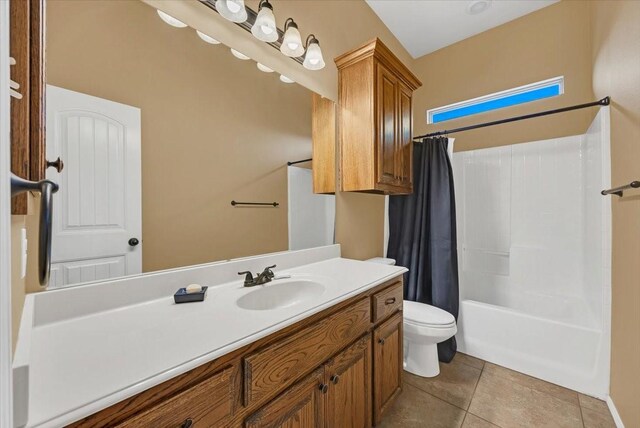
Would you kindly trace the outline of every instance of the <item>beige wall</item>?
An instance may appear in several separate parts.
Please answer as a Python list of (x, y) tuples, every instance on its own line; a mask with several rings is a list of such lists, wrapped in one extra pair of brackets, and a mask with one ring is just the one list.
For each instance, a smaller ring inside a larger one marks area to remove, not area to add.
[[(416, 93), (414, 104), (414, 135), (494, 120), (592, 101), (594, 97), (591, 85), (591, 55), (589, 43), (589, 10), (587, 1), (563, 1), (417, 59), (413, 69), (424, 84)], [(595, 108), (540, 118), (455, 134), (455, 151), (540, 140), (584, 133), (596, 112)], [(426, 110), (562, 75), (565, 77), (565, 95), (493, 112), (432, 125), (426, 125)]]
[[(640, 1), (593, 1), (591, 7), (593, 78), (593, 86), (596, 96), (601, 97), (608, 95), (612, 96), (611, 115), (611, 135), (612, 181), (613, 186), (640, 179)], [(613, 220), (612, 305), (611, 395), (626, 427), (640, 427), (640, 192), (630, 191), (622, 198), (612, 197)]]
[(15, 344), (20, 323), (20, 319), (22, 314), (22, 308), (25, 295), (25, 278), (20, 278), (21, 262), (19, 250), (21, 229), (25, 228), (25, 224), (26, 216), (17, 216), (12, 216), (11, 227), (11, 235), (12, 245), (18, 248), (12, 255), (12, 288), (11, 292), (12, 304), (12, 342)]
[[(224, 45), (212, 46), (201, 41), (192, 29), (176, 29), (163, 23), (152, 8), (140, 2), (55, 1), (48, 4), (47, 79), (50, 84), (138, 107), (142, 110), (142, 181), (143, 271), (149, 271), (288, 249), (287, 214), (287, 161), (308, 157), (311, 151), (311, 92), (297, 84), (285, 85), (279, 81), (277, 75), (259, 72), (252, 61), (241, 61), (233, 57)], [(279, 201), (279, 208), (234, 208), (229, 204), (232, 199), (244, 201)]]

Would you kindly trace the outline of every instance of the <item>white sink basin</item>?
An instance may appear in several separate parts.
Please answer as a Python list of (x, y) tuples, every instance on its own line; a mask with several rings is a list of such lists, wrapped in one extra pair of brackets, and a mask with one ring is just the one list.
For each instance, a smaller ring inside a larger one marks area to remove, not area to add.
[(285, 308), (317, 298), (324, 293), (325, 289), (324, 285), (315, 281), (297, 280), (282, 281), (278, 280), (262, 285), (255, 286), (255, 289), (239, 298), (236, 302), (237, 306), (244, 309), (253, 310), (268, 310)]

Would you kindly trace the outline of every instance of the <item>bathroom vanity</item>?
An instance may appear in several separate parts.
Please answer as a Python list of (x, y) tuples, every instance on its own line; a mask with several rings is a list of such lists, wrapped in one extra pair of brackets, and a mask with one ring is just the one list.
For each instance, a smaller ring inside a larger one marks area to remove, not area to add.
[(255, 427), (287, 425), (288, 421), (304, 421), (303, 426), (365, 427), (382, 418), (385, 410), (401, 389), (402, 360), (402, 276), (384, 283), (242, 348), (128, 399), (72, 425), (76, 427), (95, 426), (188, 426), (190, 421), (196, 426), (238, 426)]
[[(402, 388), (402, 314), (403, 294), (402, 275), (407, 269), (339, 258), (339, 246), (275, 254), (148, 275), (111, 282), (108, 287), (103, 283), (35, 295), (30, 299), (23, 322), (14, 372), (19, 383), (28, 378), (29, 390), (18, 400), (27, 426), (233, 426), (257, 427), (296, 424), (306, 427), (335, 426), (369, 427), (378, 423)], [(282, 266), (277, 272), (291, 277), (260, 286), (244, 288), (242, 279), (236, 279), (238, 270), (256, 270), (270, 264)], [(185, 280), (201, 282), (210, 287), (205, 302), (174, 304), (170, 291)], [(112, 301), (123, 290), (136, 289), (138, 302)], [(71, 308), (46, 309), (57, 299), (68, 301)], [(82, 300), (112, 307), (75, 308)]]

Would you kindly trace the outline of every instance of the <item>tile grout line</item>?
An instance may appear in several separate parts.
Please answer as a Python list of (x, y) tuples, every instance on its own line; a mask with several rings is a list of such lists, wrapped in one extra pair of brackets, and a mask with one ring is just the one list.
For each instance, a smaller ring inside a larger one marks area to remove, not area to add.
[(468, 412), (465, 411), (464, 417), (460, 426), (461, 427), (463, 427), (465, 422), (468, 415)]
[[(473, 413), (469, 410), (472, 402), (475, 396), (477, 389), (479, 383), (483, 373), (486, 366), (486, 361), (482, 360), (483, 362), (482, 368), (480, 370), (480, 376), (479, 376), (473, 391), (469, 405), (467, 411), (467, 415), (470, 414), (486, 422), (499, 428), (501, 428), (501, 426), (482, 417)], [(465, 418), (466, 420), (466, 416), (465, 414)]]

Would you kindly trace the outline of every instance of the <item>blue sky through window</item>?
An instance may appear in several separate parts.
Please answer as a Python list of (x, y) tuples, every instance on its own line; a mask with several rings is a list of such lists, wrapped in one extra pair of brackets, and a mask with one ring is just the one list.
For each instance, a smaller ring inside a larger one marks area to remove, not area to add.
[(484, 101), (480, 100), (476, 103), (468, 104), (432, 114), (431, 123), (436, 123), (476, 114), (512, 106), (555, 96), (562, 94), (563, 90), (560, 83), (556, 82), (550, 85), (520, 92), (515, 94), (506, 94), (503, 96)]

